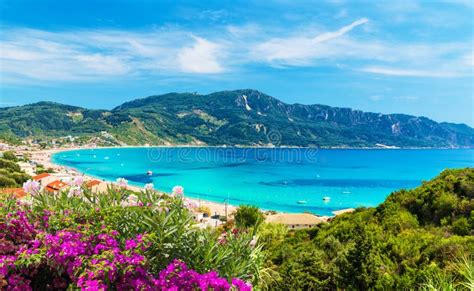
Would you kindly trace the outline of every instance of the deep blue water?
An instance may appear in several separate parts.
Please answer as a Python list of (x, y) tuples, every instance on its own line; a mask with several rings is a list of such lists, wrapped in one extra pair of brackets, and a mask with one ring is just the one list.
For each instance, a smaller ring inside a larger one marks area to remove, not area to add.
[[(217, 202), (223, 202), (227, 199), (230, 204), (253, 204), (262, 208), (290, 212), (300, 212), (307, 211), (322, 215), (330, 215), (333, 210), (362, 206), (377, 206), (393, 191), (403, 188), (414, 188), (421, 184), (421, 180), (428, 180), (439, 174), (445, 168), (474, 167), (474, 150), (459, 149), (455, 150), (328, 150), (306, 149), (253, 149), (231, 148), (113, 148), (111, 149), (87, 149), (62, 152), (55, 154), (52, 158), (55, 163), (74, 168), (84, 173), (103, 179), (113, 181), (120, 177), (126, 178), (130, 184), (141, 186), (147, 183), (153, 183), (156, 189), (168, 191), (175, 185), (182, 185), (185, 189), (185, 195)], [(325, 196), (331, 197), (329, 202), (322, 201)], [(298, 200), (305, 200), (307, 204), (297, 204)], [(152, 177), (145, 174), (149, 170), (153, 172)]]

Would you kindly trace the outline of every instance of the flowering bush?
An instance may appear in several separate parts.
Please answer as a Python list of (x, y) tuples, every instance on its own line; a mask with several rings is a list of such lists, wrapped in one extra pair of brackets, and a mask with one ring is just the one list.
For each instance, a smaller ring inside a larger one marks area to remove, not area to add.
[[(252, 280), (250, 271), (255, 265), (252, 261), (252, 256), (236, 246), (247, 248), (251, 251), (248, 240), (235, 238), (239, 243), (220, 244), (212, 232), (195, 228), (188, 212), (180, 198), (165, 198), (153, 192), (134, 193), (140, 206), (120, 206), (121, 202), (133, 194), (122, 188), (108, 191), (103, 197), (83, 190), (82, 195), (70, 196), (67, 192), (48, 196), (44, 193), (35, 193), (32, 206), (0, 199), (0, 289), (12, 290), (53, 289), (79, 288), (85, 290), (115, 289), (122, 290), (251, 290), (251, 285), (236, 277)], [(217, 252), (209, 257), (209, 253), (213, 248)]]

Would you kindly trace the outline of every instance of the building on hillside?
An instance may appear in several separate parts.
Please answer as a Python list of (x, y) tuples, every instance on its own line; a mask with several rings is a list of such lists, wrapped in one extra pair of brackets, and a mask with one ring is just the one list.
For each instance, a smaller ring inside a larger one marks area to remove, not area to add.
[(278, 214), (271, 215), (266, 217), (266, 222), (273, 223), (278, 223), (283, 224), (287, 226), (291, 229), (296, 229), (311, 228), (319, 224), (327, 221), (328, 217), (321, 217), (317, 216), (307, 213), (276, 213)]
[(69, 186), (68, 184), (64, 182), (59, 180), (56, 180), (46, 185), (45, 190), (51, 193), (55, 194)]
[(26, 196), (26, 194), (23, 188), (3, 188), (5, 189), (0, 189), (0, 194), (11, 194), (15, 196), (17, 198), (21, 198), (25, 196)]
[(92, 192), (101, 193), (106, 192), (108, 187), (106, 182), (94, 179), (95, 180), (91, 180), (84, 183), (86, 184), (84, 184), (86, 188), (91, 189)]
[(58, 179), (48, 173), (42, 173), (38, 175), (32, 177), (33, 180), (39, 182), (39, 183), (41, 187), (45, 187), (50, 183)]

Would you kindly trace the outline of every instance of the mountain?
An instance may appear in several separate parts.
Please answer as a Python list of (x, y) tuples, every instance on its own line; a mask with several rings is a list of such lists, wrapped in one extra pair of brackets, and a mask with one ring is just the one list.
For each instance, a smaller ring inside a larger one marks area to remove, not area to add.
[(197, 144), (220, 145), (246, 145), (368, 147), (380, 146), (417, 147), (474, 147), (474, 129), (464, 124), (438, 123), (427, 118), (400, 114), (384, 114), (364, 112), (347, 108), (339, 108), (322, 105), (287, 104), (275, 98), (255, 90), (248, 90), (223, 91), (205, 95), (190, 93), (172, 93), (139, 99), (125, 103), (111, 110), (93, 110), (49, 102), (44, 102), (16, 107), (0, 108), (0, 134), (21, 137), (54, 136), (76, 135), (83, 136), (99, 136), (105, 132), (112, 135), (117, 143), (134, 145), (143, 144)]

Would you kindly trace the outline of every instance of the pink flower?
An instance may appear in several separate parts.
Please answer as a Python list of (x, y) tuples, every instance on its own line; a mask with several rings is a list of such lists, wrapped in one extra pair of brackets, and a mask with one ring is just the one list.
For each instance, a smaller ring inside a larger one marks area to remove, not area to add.
[(82, 189), (78, 186), (73, 186), (75, 187), (71, 187), (69, 190), (68, 196), (70, 197), (75, 196), (80, 196), (82, 193)]
[(81, 187), (84, 182), (84, 180), (82, 176), (77, 176), (73, 178), (72, 185), (74, 186)]
[(172, 190), (172, 194), (176, 196), (183, 196), (184, 194), (184, 188), (181, 186), (174, 186)]
[(198, 206), (194, 201), (190, 200), (186, 200), (185, 204), (188, 209), (193, 209), (198, 207)]
[(115, 181), (117, 182), (117, 186), (121, 188), (126, 188), (128, 185), (128, 181), (124, 178), (119, 178)]
[(40, 189), (40, 185), (37, 181), (29, 180), (23, 184), (23, 190), (27, 193), (31, 195), (34, 195), (38, 193)]

